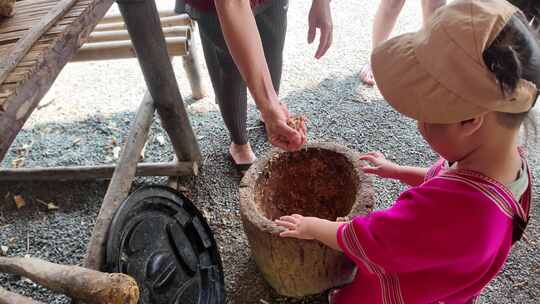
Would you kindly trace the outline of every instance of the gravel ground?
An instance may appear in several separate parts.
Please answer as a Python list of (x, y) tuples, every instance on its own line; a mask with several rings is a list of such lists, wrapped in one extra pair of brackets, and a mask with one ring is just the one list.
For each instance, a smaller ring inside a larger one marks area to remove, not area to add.
[[(328, 55), (320, 61), (312, 59), (316, 46), (306, 47), (307, 14), (310, 1), (291, 1), (283, 85), (281, 95), (293, 112), (305, 113), (310, 119), (310, 140), (338, 142), (360, 151), (379, 150), (401, 164), (429, 165), (436, 158), (417, 133), (414, 122), (400, 116), (387, 105), (376, 90), (359, 86), (357, 72), (368, 57), (371, 24), (378, 1), (333, 1), (335, 30), (334, 44)], [(83, 165), (114, 162), (114, 146), (121, 145), (138, 104), (144, 93), (144, 82), (135, 59), (116, 62), (73, 64), (67, 66), (17, 138), (2, 166), (9, 167), (18, 156), (24, 156), (24, 166)], [(279, 298), (263, 281), (251, 257), (241, 224), (238, 207), (238, 178), (227, 158), (228, 137), (211, 96), (194, 104), (189, 96), (190, 90), (178, 60), (174, 64), (180, 86), (189, 106), (190, 116), (205, 159), (205, 166), (197, 178), (185, 178), (181, 182), (191, 190), (195, 204), (208, 215), (208, 220), (216, 235), (225, 268), (228, 303), (326, 303), (322, 296), (299, 300)], [(0, 189), (0, 245), (9, 247), (8, 255), (18, 256), (27, 254), (59, 263), (80, 264), (107, 185), (103, 182), (47, 182), (43, 183), (2, 183)], [(540, 210), (534, 207), (527, 240), (515, 247), (503, 271), (484, 292), (483, 303), (537, 303), (540, 298)], [(30, 282), (12, 276), (0, 275), (1, 286), (49, 303), (69, 303), (64, 297), (52, 294)], [(145, 155), (146, 161), (167, 161), (172, 159), (171, 149), (159, 125), (154, 123)], [(376, 179), (377, 208), (387, 207), (403, 188), (398, 182)], [(398, 32), (415, 30), (421, 23), (419, 1), (408, 1), (398, 23)], [(263, 153), (269, 149), (263, 130), (258, 123), (256, 110), (252, 106), (249, 113), (250, 139), (257, 153)], [(530, 159), (536, 175), (540, 176), (538, 145), (530, 144)], [(12, 195), (22, 195), (27, 203), (25, 207), (16, 210)], [(49, 211), (38, 200), (57, 203), (59, 210)], [(137, 183), (163, 183), (163, 179), (138, 179)], [(161, 7), (171, 3), (158, 1)], [(540, 193), (537, 182), (534, 193)]]

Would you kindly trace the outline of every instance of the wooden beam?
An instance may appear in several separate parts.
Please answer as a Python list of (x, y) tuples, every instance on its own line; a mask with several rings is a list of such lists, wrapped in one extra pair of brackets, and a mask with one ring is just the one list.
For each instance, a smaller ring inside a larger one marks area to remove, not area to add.
[(85, 267), (92, 269), (99, 270), (103, 267), (105, 259), (105, 250), (108, 231), (114, 215), (121, 204), (128, 195), (135, 177), (136, 167), (139, 160), (141, 151), (146, 142), (149, 130), (153, 120), (155, 109), (154, 102), (148, 91), (144, 97), (137, 113), (136, 117), (131, 126), (129, 134), (120, 156), (118, 165), (114, 172), (96, 221), (90, 241), (87, 248), (87, 254), (85, 260)]
[(39, 64), (24, 83), (18, 86), (15, 94), (12, 94), (5, 100), (0, 108), (0, 161), (3, 159), (13, 141), (32, 112), (46, 93), (63, 67), (75, 54), (78, 49), (86, 38), (91, 32), (96, 23), (107, 11), (111, 6), (114, 0), (102, 0), (98, 1), (93, 1), (87, 5), (83, 12), (71, 23), (59, 37), (55, 39), (51, 46), (43, 51)]
[[(191, 20), (188, 15), (173, 15), (175, 16), (164, 17), (160, 19), (161, 27), (184, 26), (191, 26)], [(110, 31), (123, 30), (127, 28), (124, 22), (119, 22), (117, 23), (111, 23), (99, 24), (94, 28), (94, 32), (101, 31)]]
[[(115, 165), (99, 165), (97, 166), (74, 166), (70, 167), (30, 168), (6, 169), (0, 169), (0, 181), (39, 181), (62, 180), (82, 180), (105, 179), (110, 179), (113, 175), (115, 169)], [(159, 163), (139, 163), (136, 169), (135, 176), (192, 176), (198, 174), (198, 165), (194, 162), (163, 162)]]
[(164, 38), (161, 30), (159, 16), (156, 9), (155, 1), (148, 0), (144, 1), (132, 0), (116, 0), (123, 16), (132, 41), (137, 53), (137, 57), (145, 78), (148, 89), (156, 102), (156, 108), (161, 120), (162, 126), (168, 134), (179, 161), (199, 161), (201, 157), (200, 151), (187, 114), (171, 63), (168, 56)]
[[(99, 24), (115, 23), (119, 23), (123, 22), (123, 17), (119, 14), (109, 14), (105, 16), (99, 21)], [(168, 9), (166, 10), (160, 10), (158, 13), (161, 18), (166, 17), (178, 15), (173, 9)]]
[[(119, 59), (136, 58), (136, 54), (132, 41), (126, 40), (124, 41), (114, 41), (95, 43), (89, 43), (82, 46), (79, 50), (74, 58), (72, 58), (71, 62), (82, 62), (89, 61), (110, 60)], [(168, 37), (166, 39), (167, 51), (169, 56), (185, 56), (189, 51), (188, 40), (184, 37)]]
[(17, 65), (33, 46), (36, 41), (55, 23), (70, 9), (77, 0), (63, 0), (57, 4), (54, 8), (37, 23), (31, 27), (29, 31), (19, 40), (16, 43), (13, 48), (7, 52), (7, 58), (3, 58), (0, 63), (0, 85), (4, 82), (10, 73)]
[[(89, 37), (87, 43), (92, 43), (112, 41), (119, 41), (130, 40), (127, 30), (119, 30), (117, 31), (93, 32)], [(191, 38), (191, 27), (187, 26), (176, 26), (170, 27), (163, 28), (163, 30), (165, 37), (184, 37), (188, 40), (192, 39)]]

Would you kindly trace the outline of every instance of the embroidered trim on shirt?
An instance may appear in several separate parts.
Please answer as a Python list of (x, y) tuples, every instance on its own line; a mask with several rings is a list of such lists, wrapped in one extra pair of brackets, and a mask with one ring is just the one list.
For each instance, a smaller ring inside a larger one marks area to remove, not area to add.
[(455, 174), (444, 174), (434, 178), (438, 178), (455, 181), (464, 183), (476, 189), (482, 193), (492, 201), (507, 217), (512, 218), (513, 216), (513, 209), (505, 199), (501, 195), (497, 195), (486, 185)]
[(388, 273), (380, 266), (369, 259), (366, 254), (357, 236), (352, 223), (346, 225), (342, 231), (342, 236), (343, 242), (347, 250), (353, 254), (358, 260), (362, 262), (367, 270), (378, 277), (380, 283), (382, 303), (385, 304), (403, 304), (404, 302), (398, 276), (395, 274)]

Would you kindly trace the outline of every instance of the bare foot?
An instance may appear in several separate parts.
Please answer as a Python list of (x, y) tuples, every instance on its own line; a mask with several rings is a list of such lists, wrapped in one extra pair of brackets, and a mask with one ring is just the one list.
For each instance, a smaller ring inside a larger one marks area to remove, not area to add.
[(367, 64), (363, 66), (360, 72), (360, 78), (363, 83), (367, 85), (371, 86), (375, 85), (375, 81), (370, 63), (367, 63)]
[(250, 164), (252, 164), (257, 158), (252, 149), (249, 143), (244, 145), (239, 145), (232, 143), (231, 144), (229, 148), (229, 152), (234, 161), (237, 165)]

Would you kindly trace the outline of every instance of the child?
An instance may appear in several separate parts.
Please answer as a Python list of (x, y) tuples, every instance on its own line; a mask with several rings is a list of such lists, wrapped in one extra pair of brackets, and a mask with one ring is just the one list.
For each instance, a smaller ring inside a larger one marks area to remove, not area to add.
[(419, 130), (432, 149), (443, 157), (430, 170), (399, 166), (388, 161), (379, 153), (368, 153), (360, 158), (370, 163), (361, 167), (366, 173), (397, 179), (412, 186), (400, 196), (391, 208), (356, 217), (350, 222), (334, 222), (316, 218), (293, 215), (281, 217), (275, 223), (287, 229), (280, 236), (316, 240), (343, 252), (357, 264), (358, 272), (352, 283), (330, 294), (331, 303), (447, 303), (475, 303), (484, 288), (502, 268), (513, 244), (520, 239), (528, 220), (531, 197), (531, 172), (518, 146), (518, 132), (525, 117), (534, 105), (538, 94), (536, 86), (540, 85), (540, 44), (521, 12), (505, 0), (456, 0), (437, 12), (423, 30), (394, 38), (376, 49), (372, 57), (374, 72), (382, 93), (391, 105), (401, 113), (417, 120)]
[[(388, 39), (393, 29), (404, 4), (406, 0), (381, 0), (375, 16), (372, 34), (372, 47), (375, 48)], [(425, 24), (429, 19), (435, 10), (446, 4), (446, 0), (422, 0), (421, 3), (422, 7), (423, 23)], [(363, 83), (371, 86), (375, 84), (370, 63), (368, 63), (360, 70), (360, 78)]]

